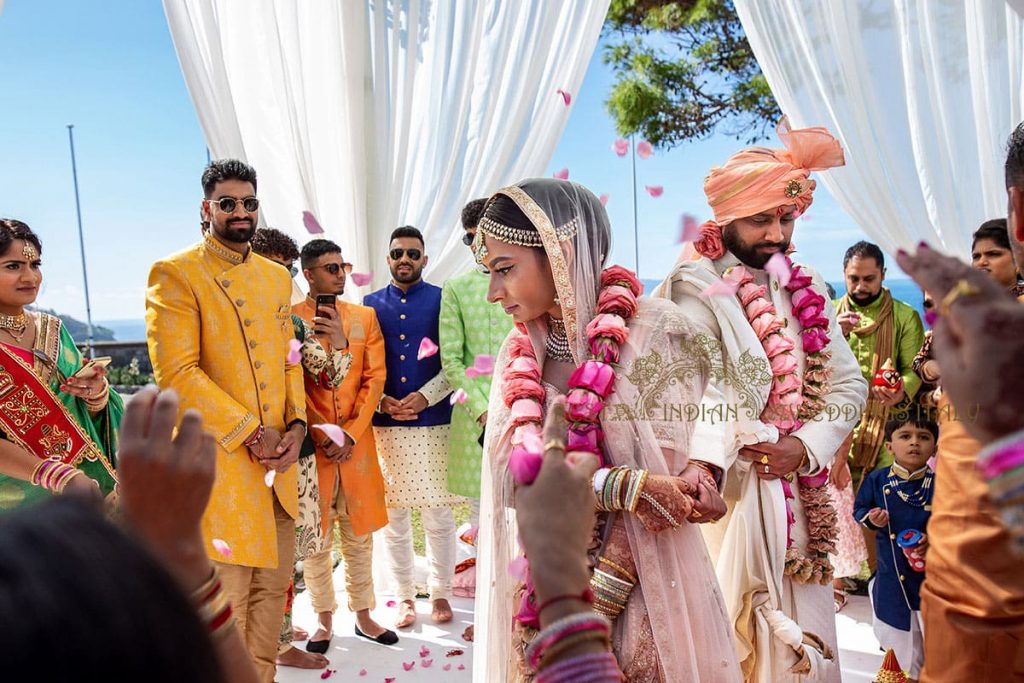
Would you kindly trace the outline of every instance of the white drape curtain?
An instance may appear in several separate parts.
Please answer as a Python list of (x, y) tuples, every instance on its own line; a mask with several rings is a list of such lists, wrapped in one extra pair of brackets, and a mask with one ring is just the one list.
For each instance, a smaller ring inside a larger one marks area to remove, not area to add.
[(1022, 117), (1022, 53), (1024, 37), (1021, 17), (1002, 0), (736, 0), (735, 5), (754, 53), (783, 112), (790, 116), (794, 127), (825, 126), (843, 143), (848, 166), (820, 173), (829, 191), (869, 237), (889, 251), (925, 240), (963, 258), (969, 255), (971, 234), (983, 220), (1006, 216), (1006, 199), (1003, 172), (1006, 139)]
[(437, 283), (470, 266), (470, 253), (461, 243), (460, 209), (469, 199), (488, 196), (500, 187), (544, 171), (570, 114), (557, 90), (577, 93), (600, 33), (609, 0), (251, 0), (164, 0), (164, 8), (181, 67), (213, 158), (237, 156), (257, 168), (263, 220), (303, 242), (309, 239), (300, 222), (303, 210), (311, 211), (360, 272), (374, 271), (373, 288), (388, 281), (385, 254), (391, 229), (408, 223), (424, 231), (429, 262), (427, 277)]

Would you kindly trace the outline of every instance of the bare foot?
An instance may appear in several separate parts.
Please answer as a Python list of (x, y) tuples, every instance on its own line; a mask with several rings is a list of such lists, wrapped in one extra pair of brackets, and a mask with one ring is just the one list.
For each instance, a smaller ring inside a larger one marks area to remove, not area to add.
[(437, 624), (450, 622), (453, 618), (453, 613), (449, 601), (445, 599), (434, 599), (433, 603), (432, 620)]
[(376, 638), (383, 634), (388, 629), (386, 629), (373, 620), (368, 609), (366, 610), (361, 610), (356, 613), (356, 624), (362, 633), (371, 638)]
[(410, 627), (416, 622), (416, 617), (415, 604), (413, 600), (402, 600), (398, 606), (398, 612), (399, 616), (395, 627), (400, 629)]
[(294, 647), (291, 647), (283, 653), (278, 655), (276, 661), (276, 665), (307, 669), (322, 669), (328, 666), (330, 662), (324, 655), (306, 652), (300, 650)]
[(307, 631), (299, 627), (293, 626), (292, 631), (292, 641), (304, 641), (308, 639), (309, 635)]

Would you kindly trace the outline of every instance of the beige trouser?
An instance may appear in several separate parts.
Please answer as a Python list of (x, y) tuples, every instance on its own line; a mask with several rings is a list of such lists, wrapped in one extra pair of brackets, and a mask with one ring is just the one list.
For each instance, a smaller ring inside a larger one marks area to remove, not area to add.
[[(451, 507), (421, 509), (421, 518), (425, 533), (427, 562), (429, 571), (428, 588), (432, 600), (442, 599), (451, 600), (455, 565), (456, 545), (454, 516)], [(415, 599), (416, 591), (414, 580), (415, 560), (411, 522), (411, 510), (388, 508), (389, 523), (384, 530), (387, 554), (398, 600), (411, 601)]]
[(273, 683), (276, 671), (275, 663), (281, 626), (284, 615), (288, 585), (292, 576), (295, 534), (295, 522), (281, 506), (275, 496), (274, 505), (279, 564), (277, 568), (255, 568), (215, 562), (226, 594), (232, 604), (233, 612), (254, 662), (261, 683)]
[(312, 607), (316, 613), (335, 612), (338, 607), (335, 594), (331, 556), (335, 523), (339, 529), (341, 550), (344, 561), (345, 583), (349, 610), (355, 612), (376, 607), (372, 573), (372, 555), (373, 545), (372, 534), (356, 535), (353, 530), (340, 480), (336, 480), (323, 550), (306, 558), (303, 564), (304, 579), (311, 596)]

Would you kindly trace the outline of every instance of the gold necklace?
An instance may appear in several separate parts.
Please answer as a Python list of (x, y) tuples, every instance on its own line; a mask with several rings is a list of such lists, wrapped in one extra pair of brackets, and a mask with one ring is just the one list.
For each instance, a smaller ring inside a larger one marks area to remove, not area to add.
[(24, 312), (17, 315), (0, 315), (0, 328), (7, 332), (13, 339), (20, 343), (27, 331), (28, 327), (28, 317)]

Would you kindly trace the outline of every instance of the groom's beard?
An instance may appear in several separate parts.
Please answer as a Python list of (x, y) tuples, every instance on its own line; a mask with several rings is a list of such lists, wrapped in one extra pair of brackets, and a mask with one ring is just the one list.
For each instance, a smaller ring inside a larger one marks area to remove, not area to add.
[(858, 295), (851, 293), (850, 298), (856, 305), (863, 308), (872, 305), (882, 294), (882, 290), (876, 293), (869, 295)]
[(760, 248), (777, 247), (779, 252), (784, 254), (789, 249), (790, 241), (786, 240), (779, 242), (759, 242), (749, 245), (745, 244), (740, 240), (736, 230), (731, 224), (724, 227), (722, 237), (724, 246), (744, 264), (755, 269), (763, 269), (774, 253), (759, 251)]

